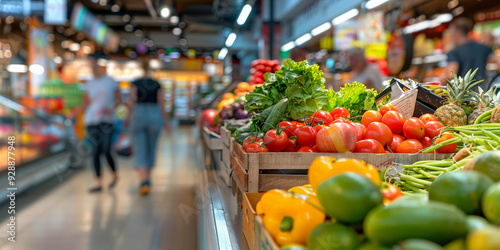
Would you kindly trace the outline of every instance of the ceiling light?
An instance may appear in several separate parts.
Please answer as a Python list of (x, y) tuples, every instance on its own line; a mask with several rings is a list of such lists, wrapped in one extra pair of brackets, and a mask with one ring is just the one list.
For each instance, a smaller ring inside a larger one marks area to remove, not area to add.
[(126, 24), (124, 28), (126, 30), (124, 31), (131, 32), (132, 32), (134, 28), (132, 24), (128, 23), (130, 24)]
[(318, 35), (326, 31), (331, 28), (331, 23), (329, 22), (327, 22), (315, 28), (311, 31), (311, 34), (314, 36)]
[(237, 36), (234, 32), (230, 34), (229, 35), (226, 40), (225, 44), (227, 47), (231, 47), (234, 43), (235, 40)]
[(377, 7), (389, 1), (390, 0), (371, 0), (367, 2), (365, 6), (367, 10), (368, 9), (372, 9)]
[(69, 45), (69, 50), (75, 52), (80, 50), (80, 44), (76, 43), (71, 43), (73, 44)]
[(223, 60), (226, 56), (228, 53), (228, 49), (225, 47), (221, 49), (218, 55), (218, 59), (221, 60)]
[(435, 20), (439, 21), (440, 23), (444, 23), (449, 22), (453, 19), (453, 15), (448, 13), (444, 13), (446, 14), (441, 14), (436, 17)]
[(155, 41), (149, 40), (146, 42), (146, 46), (149, 47), (153, 47), (155, 45), (154, 42)]
[(179, 44), (183, 46), (187, 45), (187, 39), (183, 38), (182, 37), (179, 41)]
[(352, 9), (337, 17), (332, 20), (333, 25), (337, 25), (350, 19), (358, 15), (359, 13), (358, 9)]
[(242, 10), (238, 18), (237, 19), (237, 24), (239, 25), (243, 25), (246, 21), (249, 15), (252, 10), (252, 7), (248, 4), (246, 4), (242, 9)]
[(53, 59), (53, 61), (57, 64), (61, 64), (63, 61), (61, 57), (59, 56), (55, 56)]
[(452, 0), (448, 2), (448, 8), (451, 9), (452, 9), (458, 6), (459, 2), (458, 0)]
[(129, 22), (131, 20), (131, 16), (127, 14), (126, 14), (122, 16), (122, 21), (127, 22)]
[(173, 35), (174, 35), (178, 36), (182, 34), (182, 29), (181, 29), (177, 27), (172, 30)]
[(128, 44), (127, 40), (123, 39), (121, 39), (120, 42), (120, 46), (125, 47), (128, 45)]
[(92, 48), (89, 46), (83, 46), (82, 51), (84, 52), (82, 53), (88, 54), (92, 53)]
[(419, 22), (415, 24), (409, 25), (404, 28), (403, 27), (403, 32), (406, 34), (412, 33), (431, 28), (434, 28), (439, 26), (444, 23), (449, 22), (453, 19), (453, 15), (448, 13), (444, 13), (446, 14), (441, 14), (436, 16), (433, 20), (425, 20), (421, 22)]
[(289, 42), (285, 44), (281, 47), (281, 51), (286, 52), (284, 51), (288, 51), (294, 48), (295, 47), (295, 43), (296, 42), (293, 41)]
[(26, 73), (28, 71), (28, 67), (26, 65), (18, 64), (10, 64), (6, 66), (6, 70), (12, 73)]
[(10, 50), (5, 50), (4, 55), (5, 58), (11, 58), (12, 56), (12, 51)]
[(29, 67), (29, 71), (34, 74), (38, 75), (42, 75), (43, 74), (45, 70), (43, 66), (39, 64), (31, 64)]
[(106, 65), (108, 61), (109, 60), (107, 60), (103, 58), (99, 58), (101, 59), (97, 59), (97, 64), (102, 67), (106, 66)]
[(113, 4), (111, 7), (111, 11), (115, 13), (120, 11), (120, 6), (117, 4)]
[(105, 6), (107, 4), (107, 0), (100, 0), (99, 3), (101, 6)]
[(94, 3), (98, 3), (100, 1), (98, 0), (90, 0)]
[(464, 12), (464, 8), (461, 6), (458, 7), (452, 11), (454, 16), (457, 16), (463, 13)]
[(179, 22), (179, 17), (177, 16), (171, 16), (169, 20), (172, 25), (177, 25)]
[(166, 18), (170, 16), (170, 9), (167, 7), (165, 6), (161, 8), (160, 13), (161, 17)]
[(71, 43), (71, 41), (67, 40), (61, 42), (61, 47), (65, 49), (67, 49)]
[(179, 22), (178, 27), (182, 29), (184, 29), (186, 25), (184, 22)]
[(312, 37), (310, 33), (307, 33), (302, 36), (296, 39), (295, 42), (297, 46), (301, 45), (306, 42), (310, 40)]
[(53, 42), (55, 39), (55, 35), (51, 33), (47, 35), (47, 39), (48, 41)]
[(134, 32), (137, 37), (141, 37), (143, 34), (142, 30), (139, 29)]

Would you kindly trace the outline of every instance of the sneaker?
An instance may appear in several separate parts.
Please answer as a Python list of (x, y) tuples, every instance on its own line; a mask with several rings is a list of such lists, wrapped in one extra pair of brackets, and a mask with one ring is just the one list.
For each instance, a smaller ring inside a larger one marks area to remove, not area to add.
[(89, 193), (94, 193), (102, 191), (102, 187), (98, 186), (100, 187), (94, 187), (90, 189), (89, 188)]
[(117, 184), (118, 178), (117, 178), (113, 179), (113, 180), (109, 185), (109, 189), (111, 189)]
[(139, 192), (141, 195), (145, 195), (149, 193), (150, 189), (150, 182), (148, 181), (144, 181), (141, 185), (139, 191)]

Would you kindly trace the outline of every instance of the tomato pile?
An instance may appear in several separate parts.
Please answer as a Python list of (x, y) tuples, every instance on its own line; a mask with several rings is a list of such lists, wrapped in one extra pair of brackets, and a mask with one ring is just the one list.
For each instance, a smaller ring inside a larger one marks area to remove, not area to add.
[(273, 73), (281, 69), (279, 60), (267, 60), (257, 59), (259, 60), (254, 60), (251, 64), (252, 68), (250, 69), (250, 73), (251, 75), (248, 80), (250, 84), (263, 84), (264, 82), (264, 73), (269, 72)]
[[(414, 117), (407, 120), (392, 104), (381, 106), (380, 111), (371, 110), (367, 111), (362, 115), (361, 122), (351, 122), (349, 111), (343, 107), (338, 107), (329, 112), (321, 110), (316, 112), (303, 122), (295, 121), (281, 121), (277, 127), (266, 132), (262, 140), (253, 141), (254, 147), (263, 149), (252, 150), (252, 153), (265, 152), (300, 152), (311, 153), (320, 152), (343, 153), (349, 152), (360, 153), (419, 153), (424, 149), (444, 141), (454, 138), (451, 133), (440, 133), (444, 126), (431, 114), (426, 114), (419, 117)], [(454, 153), (457, 147), (456, 143), (441, 147), (432, 153)], [(248, 138), (255, 138), (254, 135)]]

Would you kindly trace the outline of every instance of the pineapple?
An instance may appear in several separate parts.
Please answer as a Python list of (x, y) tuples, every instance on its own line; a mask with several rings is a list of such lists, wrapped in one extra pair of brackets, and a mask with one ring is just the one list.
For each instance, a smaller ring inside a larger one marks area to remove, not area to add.
[(436, 110), (434, 114), (438, 119), (441, 122), (446, 126), (456, 127), (457, 126), (462, 126), (467, 124), (467, 115), (461, 106), (462, 103), (469, 101), (474, 101), (474, 93), (471, 89), (475, 86), (483, 81), (475, 81), (473, 78), (478, 70), (477, 68), (472, 74), (470, 69), (463, 78), (453, 73), (454, 78), (453, 81), (449, 81), (446, 87), (449, 93), (448, 99), (446, 104), (440, 107)]
[[(495, 107), (493, 112), (492, 113), (490, 122), (493, 123), (500, 123), (500, 91), (498, 94), (494, 95), (494, 98), (491, 105)], [(496, 92), (497, 88), (496, 88), (492, 91), (495, 92)]]
[(485, 112), (492, 109), (493, 107), (492, 108), (493, 103), (496, 98), (494, 91), (495, 90), (494, 88), (490, 88), (489, 90), (485, 92), (482, 88), (479, 87), (479, 93), (471, 92), (476, 100), (477, 108), (469, 115), (468, 120), (468, 124), (474, 124), (474, 123), (479, 116)]

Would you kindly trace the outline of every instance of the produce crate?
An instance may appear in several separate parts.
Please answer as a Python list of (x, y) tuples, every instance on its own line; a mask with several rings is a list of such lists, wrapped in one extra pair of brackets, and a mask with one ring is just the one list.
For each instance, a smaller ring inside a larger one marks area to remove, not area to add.
[(230, 157), (232, 145), (231, 140), (232, 140), (231, 136), (231, 132), (224, 127), (221, 127), (220, 132), (221, 132), (222, 148), (222, 157), (220, 166), (221, 166), (219, 173), (219, 174), (224, 181), (227, 186), (231, 188), (231, 173), (232, 171), (230, 165)]
[(243, 196), (243, 233), (246, 240), (250, 249), (257, 249), (276, 250), (280, 249), (268, 232), (265, 229), (263, 225), (262, 218), (256, 214), (256, 206), (263, 194), (261, 193), (245, 193)]
[(426, 160), (439, 160), (449, 158), (450, 154), (395, 154), (391, 153), (383, 154), (355, 153), (289, 153), (285, 152), (273, 153), (265, 153), (247, 154), (239, 143), (233, 140), (233, 150), (231, 156), (231, 167), (238, 183), (243, 192), (255, 193), (262, 192), (277, 188), (286, 190), (294, 186), (304, 185), (308, 183), (307, 172), (312, 161), (318, 157), (323, 155), (338, 158), (350, 158), (363, 160), (375, 166), (379, 171), (394, 163), (407, 164), (411, 164), (417, 161)]
[(209, 130), (207, 127), (203, 127), (202, 135), (203, 139), (207, 146), (210, 150), (222, 150), (222, 142), (221, 135), (219, 135)]

